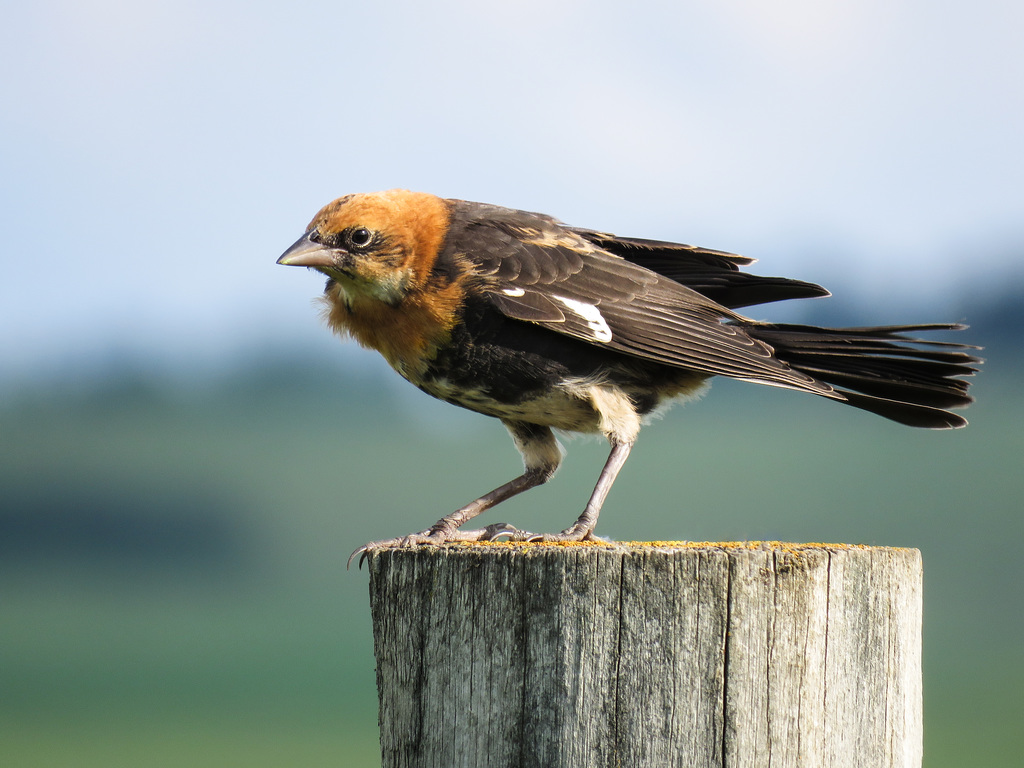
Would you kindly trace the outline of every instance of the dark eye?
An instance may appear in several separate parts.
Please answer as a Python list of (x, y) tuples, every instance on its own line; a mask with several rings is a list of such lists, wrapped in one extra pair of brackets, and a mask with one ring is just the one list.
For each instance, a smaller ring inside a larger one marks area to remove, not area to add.
[(370, 245), (373, 240), (373, 233), (365, 228), (360, 227), (351, 229), (347, 233), (347, 241), (350, 246), (356, 249), (364, 248)]

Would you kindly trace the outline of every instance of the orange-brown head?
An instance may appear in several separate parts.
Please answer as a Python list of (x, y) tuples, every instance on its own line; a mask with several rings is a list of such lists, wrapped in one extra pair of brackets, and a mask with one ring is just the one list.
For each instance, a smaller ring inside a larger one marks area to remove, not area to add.
[(279, 264), (312, 267), (331, 277), (353, 301), (370, 298), (392, 304), (400, 302), (409, 291), (421, 286), (427, 279), (447, 232), (450, 216), (448, 203), (436, 196), (402, 190), (349, 195), (337, 199), (322, 208), (309, 224), (304, 235), (277, 260)]
[(454, 316), (462, 299), (462, 286), (432, 272), (448, 232), (451, 216), (450, 203), (434, 195), (400, 190), (343, 196), (323, 207), (311, 221), (304, 235), (277, 260), (279, 264), (314, 268), (330, 277), (325, 294), (328, 324), (339, 333), (352, 335), (360, 344), (378, 350), (401, 374), (415, 378), (415, 371), (445, 338), (456, 320)]

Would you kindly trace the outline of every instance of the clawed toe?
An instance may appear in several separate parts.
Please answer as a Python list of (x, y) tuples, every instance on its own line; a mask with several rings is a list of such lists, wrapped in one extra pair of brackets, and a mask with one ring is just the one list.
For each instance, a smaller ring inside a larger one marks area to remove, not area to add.
[(405, 536), (369, 542), (355, 550), (348, 558), (346, 568), (350, 568), (352, 561), (358, 557), (358, 568), (361, 569), (363, 563), (371, 552), (378, 549), (399, 548), (408, 548), (423, 544), (434, 544), (445, 543), (442, 535), (431, 530), (427, 530)]
[(534, 534), (523, 532), (525, 536), (516, 540), (540, 543), (552, 543), (571, 542), (590, 541), (608, 543), (610, 540), (594, 535), (592, 527), (573, 526), (557, 534)]
[(495, 523), (481, 529), (467, 530), (440, 528), (434, 528), (401, 537), (370, 542), (355, 550), (348, 559), (346, 568), (350, 567), (353, 560), (358, 557), (357, 567), (361, 569), (363, 563), (371, 552), (379, 549), (410, 548), (422, 545), (440, 545), (453, 542), (494, 541), (506, 536), (511, 540), (528, 540), (524, 537), (535, 535), (519, 530), (507, 523)]
[(350, 567), (352, 562), (358, 558), (359, 569), (371, 552), (381, 549), (410, 548), (422, 545), (439, 545), (455, 542), (495, 541), (507, 537), (507, 541), (516, 542), (555, 543), (562, 542), (588, 541), (607, 542), (608, 540), (594, 535), (592, 526), (575, 525), (557, 534), (539, 534), (518, 529), (507, 523), (495, 523), (481, 529), (465, 530), (441, 528), (433, 528), (405, 536), (370, 542), (355, 550), (348, 559), (346, 567)]

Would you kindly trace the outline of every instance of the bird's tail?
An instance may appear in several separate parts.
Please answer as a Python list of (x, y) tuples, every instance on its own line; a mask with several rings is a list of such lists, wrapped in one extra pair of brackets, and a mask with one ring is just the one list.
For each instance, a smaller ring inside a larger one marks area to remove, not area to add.
[(923, 340), (907, 335), (925, 331), (963, 330), (966, 326), (955, 324), (926, 324), (857, 328), (824, 328), (806, 325), (756, 323), (743, 328), (748, 334), (772, 346), (776, 356), (794, 368), (835, 387), (834, 394), (828, 396), (909, 426), (929, 428), (957, 428), (968, 424), (965, 419), (944, 409), (964, 407), (974, 401), (968, 393), (969, 384), (959, 377), (972, 375), (981, 359), (965, 351), (978, 348), (951, 342)]

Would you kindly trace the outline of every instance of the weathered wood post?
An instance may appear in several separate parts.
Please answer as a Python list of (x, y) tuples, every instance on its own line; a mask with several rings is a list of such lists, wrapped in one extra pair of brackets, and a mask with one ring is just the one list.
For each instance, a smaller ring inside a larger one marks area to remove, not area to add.
[(836, 545), (753, 544), (471, 545), (378, 551), (368, 558), (379, 695), (382, 755), (384, 768), (537, 766), (544, 768), (739, 766), (920, 766), (922, 745), (921, 676), (921, 562), (918, 550)]

